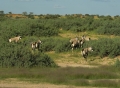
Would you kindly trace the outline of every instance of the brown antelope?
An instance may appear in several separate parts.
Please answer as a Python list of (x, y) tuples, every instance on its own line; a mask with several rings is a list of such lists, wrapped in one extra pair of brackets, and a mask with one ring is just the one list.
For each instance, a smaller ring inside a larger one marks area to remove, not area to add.
[(85, 58), (87, 58), (88, 54), (88, 52), (92, 52), (93, 51), (92, 47), (87, 47), (89, 48), (85, 48), (81, 50), (81, 55)]
[(10, 38), (9, 41), (10, 42), (14, 42), (12, 41), (17, 42), (21, 39), (21, 36), (17, 36), (17, 37)]
[(82, 37), (81, 35), (81, 39), (86, 41), (90, 41), (92, 39), (88, 37), (87, 38), (84, 34)]
[(39, 40), (36, 42), (32, 42), (31, 44), (32, 50), (37, 49), (39, 49), (40, 45), (41, 44), (43, 43)]

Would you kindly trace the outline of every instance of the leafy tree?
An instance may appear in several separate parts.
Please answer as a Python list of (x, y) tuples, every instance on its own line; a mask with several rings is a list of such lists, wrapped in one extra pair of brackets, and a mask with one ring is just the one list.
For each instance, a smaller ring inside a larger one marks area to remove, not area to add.
[(12, 12), (9, 12), (9, 14), (12, 14)]
[(25, 15), (27, 15), (27, 12), (23, 12), (22, 14)]

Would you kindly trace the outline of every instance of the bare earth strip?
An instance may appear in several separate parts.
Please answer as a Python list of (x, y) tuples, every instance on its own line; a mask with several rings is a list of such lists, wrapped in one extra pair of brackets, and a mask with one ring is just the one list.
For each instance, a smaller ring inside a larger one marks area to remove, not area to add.
[[(85, 87), (80, 87), (65, 85), (57, 85), (46, 83), (38, 83), (40, 84), (31, 83), (24, 81), (20, 81), (14, 78), (10, 78), (10, 79), (0, 81), (0, 88), (87, 88)], [(89, 86), (89, 88), (90, 88), (90, 87)]]
[(58, 66), (63, 67), (86, 67), (90, 68), (94, 67), (98, 67), (99, 66), (89, 65), (85, 64), (87, 65), (83, 64), (71, 63), (65, 63), (67, 64), (63, 63), (58, 63)]
[[(32, 83), (24, 81), (21, 81), (16, 78), (11, 78), (4, 80), (0, 80), (0, 88), (101, 88), (99, 87), (92, 87), (87, 86), (85, 87), (81, 86), (77, 87), (79, 86), (64, 85), (58, 85), (46, 83), (37, 83), (39, 84), (35, 83)], [(119, 84), (120, 79), (109, 79), (107, 80), (112, 80), (118, 82)], [(89, 82), (94, 82), (94, 80), (89, 80)], [(101, 87), (104, 88), (108, 88), (106, 87)]]

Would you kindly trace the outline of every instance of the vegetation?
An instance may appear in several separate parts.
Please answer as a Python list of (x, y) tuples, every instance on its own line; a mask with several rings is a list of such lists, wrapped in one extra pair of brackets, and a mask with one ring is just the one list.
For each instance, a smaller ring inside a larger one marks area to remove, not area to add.
[[(102, 17), (98, 16), (98, 19), (95, 19), (94, 16), (86, 15), (83, 17), (80, 16), (82, 15), (67, 15), (64, 17), (63, 17), (59, 15), (52, 15), (46, 14), (48, 15), (39, 15), (39, 19), (26, 18), (22, 19), (11, 19), (11, 17), (5, 17), (5, 15), (1, 15), (0, 18), (0, 27), (1, 45), (0, 43), (1, 50), (0, 59), (1, 65), (2, 67), (7, 66), (17, 66), (18, 64), (18, 67), (23, 66), (27, 67), (31, 66), (30, 63), (33, 65), (34, 66), (31, 62), (34, 57), (34, 61), (35, 60), (40, 57), (41, 57), (41, 53), (48, 51), (63, 52), (69, 51), (71, 48), (70, 44), (69, 43), (69, 38), (62, 38), (57, 35), (60, 33), (60, 29), (67, 31), (75, 32), (77, 33), (78, 32), (91, 31), (98, 34), (115, 35), (120, 35), (119, 33), (120, 29), (119, 21), (120, 17), (118, 16), (114, 18), (113, 18), (109, 16), (104, 16)], [(111, 38), (113, 39), (107, 38), (100, 38), (102, 39), (94, 40), (93, 40), (84, 44), (84, 47), (91, 46), (93, 46), (94, 50), (95, 51), (91, 54), (89, 55), (104, 57), (106, 56), (115, 57), (120, 55), (120, 42), (118, 38)], [(40, 47), (40, 51), (35, 51), (30, 50), (30, 43), (33, 41), (38, 41), (36, 40), (41, 39), (43, 42), (42, 46)], [(8, 43), (8, 39), (15, 36), (19, 36), (18, 35), (22, 36), (22, 39), (18, 44), (14, 43)], [(26, 65), (27, 66), (21, 64), (25, 63), (25, 62), (21, 60), (21, 58), (27, 61)], [(18, 63), (16, 63), (15, 65), (16, 59)], [(27, 65), (28, 64), (29, 62), (29, 65)]]
[(120, 42), (119, 38), (101, 38), (98, 40), (93, 40), (89, 42), (88, 41), (85, 45), (85, 47), (92, 46), (94, 50), (94, 52), (92, 52), (92, 55), (95, 56), (100, 56), (102, 58), (108, 56), (112, 58), (113, 58), (120, 55)]
[[(119, 84), (120, 80), (116, 81), (116, 79), (120, 79), (120, 73), (119, 75), (120, 69), (120, 62), (118, 58), (113, 66), (104, 66), (96, 68), (88, 68), (76, 67), (74, 68), (70, 67), (62, 68), (58, 67), (54, 60), (45, 52), (55, 51), (55, 53), (62, 53), (66, 54), (66, 52), (71, 52), (71, 46), (69, 42), (69, 39), (74, 36), (69, 36), (65, 37), (58, 35), (64, 33), (65, 34), (69, 32), (76, 35), (81, 36), (77, 35), (84, 32), (91, 33), (90, 36), (92, 36), (92, 34), (96, 35), (95, 37), (98, 35), (110, 35), (115, 36), (114, 38), (98, 37), (97, 36), (97, 40), (93, 40), (93, 38), (91, 41), (87, 42), (83, 45), (83, 48), (85, 47), (92, 46), (94, 51), (88, 55), (95, 57), (99, 56), (102, 58), (107, 56), (113, 58), (120, 55), (120, 39), (119, 41), (120, 35), (120, 17), (118, 16), (114, 17), (114, 18), (110, 16), (97, 16), (97, 18), (96, 19), (94, 15), (85, 14), (87, 15), (75, 14), (62, 16), (60, 15), (49, 15), (51, 14), (43, 15), (39, 15), (37, 19), (32, 13), (28, 15), (25, 13), (23, 14), (27, 17), (26, 18), (22, 18), (18, 17), (13, 18), (11, 13), (9, 17), (4, 14), (0, 15), (0, 41), (1, 39), (0, 48), (1, 48), (0, 53), (0, 68), (1, 66), (0, 75), (0, 79), (13, 78), (19, 78), (22, 80), (27, 80), (41, 82), (47, 82), (57, 84), (63, 84), (67, 85), (69, 84), (79, 86), (103, 87), (117, 87), (119, 88), (120, 86)], [(32, 50), (30, 45), (32, 41), (33, 42), (37, 41), (39, 38), (42, 42), (42, 44), (38, 50)], [(9, 43), (8, 40), (10, 38), (18, 35), (22, 36), (22, 39), (16, 43), (14, 42)], [(82, 48), (78, 48), (75, 52), (79, 53)], [(75, 54), (76, 55), (70, 55), (75, 57), (75, 58), (80, 56)], [(56, 58), (60, 59), (60, 56)], [(51, 68), (48, 67), (53, 67)]]
[(118, 59), (117, 59), (114, 65), (116, 68), (120, 68), (120, 60)]
[(119, 81), (120, 83), (120, 74), (116, 74), (116, 73), (120, 73), (120, 68), (114, 68), (114, 66), (109, 67), (107, 66), (101, 66), (103, 67), (93, 68), (77, 67), (71, 68), (73, 67), (61, 68), (30, 68), (32, 69), (26, 68), (19, 68), (21, 69), (14, 68), (10, 69), (6, 68), (2, 68), (0, 71), (0, 79), (5, 80), (3, 79), (12, 78), (19, 78), (21, 80), (28, 81), (36, 83), (43, 82), (48, 82), (53, 84), (57, 84), (72, 85), (79, 86), (100, 87), (115, 87), (119, 88), (120, 86)]

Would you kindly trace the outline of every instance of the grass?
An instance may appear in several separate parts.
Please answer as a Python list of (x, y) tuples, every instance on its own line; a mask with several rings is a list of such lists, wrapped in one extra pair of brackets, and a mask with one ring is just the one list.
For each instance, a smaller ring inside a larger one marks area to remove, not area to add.
[(97, 80), (92, 83), (93, 86), (98, 87), (98, 86), (101, 87), (112, 87), (119, 88), (120, 86), (119, 81), (120, 83), (120, 80), (118, 81), (105, 79), (104, 80), (102, 79), (98, 80)]
[(56, 63), (65, 63), (63, 64), (68, 63), (73, 63), (78, 64), (82, 62), (85, 62), (84, 58), (83, 58), (78, 50), (75, 50), (72, 54), (72, 51), (59, 53), (51, 52), (46, 52), (46, 54), (52, 58)]
[[(20, 80), (28, 81), (34, 83), (49, 82), (47, 83), (58, 84), (70, 85), (81, 86), (91, 86), (100, 87), (98, 86), (107, 87), (116, 87), (114, 84), (118, 84), (119, 81), (120, 83), (120, 74), (117, 73), (120, 73), (119, 69), (111, 66), (111, 67), (106, 66), (103, 68), (104, 67), (95, 68), (79, 67), (72, 67), (60, 68), (62, 67), (56, 68), (1, 68), (0, 71), (0, 80), (2, 80), (10, 78), (18, 78)], [(118, 88), (120, 85), (117, 85)], [(115, 80), (118, 79), (118, 81)]]
[(95, 34), (97, 33), (93, 31), (79, 32), (73, 32), (69, 31), (61, 30), (59, 34), (61, 37), (66, 38), (73, 38), (77, 36), (80, 37), (83, 35), (89, 36), (90, 38), (94, 40), (94, 39), (105, 38), (116, 38), (114, 37), (119, 38), (120, 38), (120, 36), (110, 35), (101, 35)]

